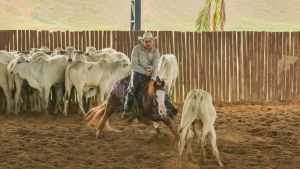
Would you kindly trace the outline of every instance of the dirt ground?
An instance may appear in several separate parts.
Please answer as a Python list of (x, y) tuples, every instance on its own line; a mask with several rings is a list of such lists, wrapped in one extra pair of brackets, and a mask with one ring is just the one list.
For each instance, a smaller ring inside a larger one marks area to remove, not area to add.
[[(0, 116), (0, 168), (6, 169), (13, 168), (37, 168), (41, 169), (48, 168), (117, 168), (177, 168), (178, 142), (166, 126), (160, 123), (161, 128), (165, 138), (159, 140), (153, 128), (140, 124), (136, 121), (130, 126), (126, 126), (124, 120), (114, 114), (110, 119), (110, 125), (122, 131), (118, 133), (104, 131), (99, 139), (95, 140), (95, 130), (87, 127), (81, 115), (72, 113), (66, 118), (61, 115), (32, 114), (24, 112), (17, 116), (11, 115), (6, 118), (2, 112)], [(214, 103), (218, 117), (215, 123), (215, 127), (217, 135), (217, 144), (221, 159), (226, 168), (299, 168), (300, 162), (300, 143), (299, 139), (300, 101), (275, 101), (273, 102), (246, 102), (224, 103)], [(183, 153), (182, 168), (217, 168), (217, 162), (211, 151), (211, 144), (207, 142), (206, 149), (211, 157), (206, 164), (202, 163), (196, 138), (192, 145), (193, 157), (190, 161), (186, 161), (185, 150)], [(180, 127), (180, 120), (183, 103), (175, 105), (180, 108), (180, 112), (176, 118), (176, 122)], [(75, 112), (77, 106), (73, 106), (71, 111)]]

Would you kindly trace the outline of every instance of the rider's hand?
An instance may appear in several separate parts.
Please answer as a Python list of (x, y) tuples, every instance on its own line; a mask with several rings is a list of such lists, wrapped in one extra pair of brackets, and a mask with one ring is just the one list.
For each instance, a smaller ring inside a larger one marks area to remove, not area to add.
[(152, 79), (150, 82), (150, 85), (153, 85), (154, 81)]
[(146, 73), (147, 76), (150, 76), (152, 72), (152, 70), (147, 70)]

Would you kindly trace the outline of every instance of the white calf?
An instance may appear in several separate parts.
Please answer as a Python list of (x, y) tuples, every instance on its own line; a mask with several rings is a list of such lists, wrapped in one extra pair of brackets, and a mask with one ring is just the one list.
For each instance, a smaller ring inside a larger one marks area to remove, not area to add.
[(216, 141), (216, 135), (214, 127), (214, 123), (216, 118), (216, 112), (213, 106), (212, 101), (212, 96), (207, 92), (200, 89), (196, 89), (189, 92), (185, 101), (182, 114), (181, 123), (181, 127), (180, 132), (181, 134), (178, 146), (179, 150), (179, 162), (181, 166), (181, 156), (184, 148), (186, 135), (189, 130), (189, 134), (188, 138), (189, 142), (187, 153), (191, 153), (191, 138), (193, 138), (193, 133), (192, 129), (195, 128), (195, 132), (198, 134), (200, 141), (201, 148), (203, 161), (206, 162), (206, 152), (204, 148), (205, 140), (207, 134), (211, 138), (211, 142), (213, 150), (213, 153), (217, 159), (219, 166), (223, 166), (219, 156), (219, 152), (217, 148)]

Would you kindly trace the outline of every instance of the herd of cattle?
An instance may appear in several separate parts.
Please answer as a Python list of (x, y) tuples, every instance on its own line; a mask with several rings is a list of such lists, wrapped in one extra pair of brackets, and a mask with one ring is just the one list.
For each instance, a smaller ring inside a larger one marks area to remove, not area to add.
[[(67, 117), (68, 104), (68, 100), (64, 99), (65, 106), (63, 111), (60, 104), (63, 100), (63, 93), (65, 98), (70, 97), (72, 85), (76, 88), (76, 97), (82, 114), (85, 114), (83, 103), (83, 96), (87, 99), (92, 99), (94, 95), (96, 97), (98, 106), (105, 100), (105, 96), (109, 93), (114, 84), (131, 73), (130, 58), (123, 53), (110, 48), (105, 48), (97, 51), (95, 47), (87, 47), (85, 52), (81, 50), (77, 50), (73, 47), (57, 48), (53, 51), (44, 46), (40, 48), (33, 48), (29, 51), (17, 52), (19, 51), (0, 51), (0, 86), (3, 90), (0, 93), (0, 97), (2, 112), (18, 114), (21, 110), (25, 110), (29, 106), (31, 112), (44, 112), (48, 114), (47, 110), (48, 106), (50, 91), (52, 88), (52, 95), (55, 101), (54, 115), (60, 111)], [(166, 83), (169, 93), (173, 90), (178, 73), (178, 67), (176, 58), (173, 54), (164, 55), (160, 58), (159, 75)], [(92, 108), (92, 101), (89, 101), (88, 107)], [(65, 87), (65, 93), (62, 92)]]
[[(64, 99), (65, 104), (63, 112), (60, 106), (63, 99), (63, 86), (65, 89), (64, 98), (70, 97), (72, 85), (76, 88), (76, 97), (80, 108), (80, 112), (85, 116), (85, 111), (83, 105), (83, 96), (87, 99), (92, 99), (95, 95), (97, 98), (97, 104), (101, 105), (113, 86), (120, 80), (131, 74), (130, 59), (126, 55), (111, 48), (106, 48), (98, 51), (95, 47), (87, 47), (86, 51), (76, 50), (74, 47), (58, 48), (51, 52), (46, 46), (39, 48), (33, 48), (29, 51), (17, 52), (19, 51), (0, 51), (0, 89), (0, 100), (2, 111), (6, 111), (6, 115), (10, 113), (19, 114), (21, 105), (25, 111), (28, 106), (31, 112), (43, 112), (47, 113), (50, 92), (51, 88), (55, 89), (53, 93), (55, 104), (54, 115), (60, 111), (67, 117), (68, 99)], [(208, 93), (200, 89), (196, 89), (189, 92), (185, 101), (182, 113), (181, 122), (181, 137), (179, 143), (179, 157), (181, 158), (186, 138), (188, 141), (188, 154), (192, 152), (191, 145), (191, 139), (196, 133), (200, 141), (202, 158), (205, 162), (206, 157), (204, 148), (206, 135), (210, 139), (213, 149), (213, 154), (216, 156), (219, 166), (223, 166), (219, 154), (216, 143), (216, 134), (213, 126), (216, 118), (216, 112), (212, 103), (212, 96)], [(172, 93), (178, 73), (178, 64), (174, 55), (173, 54), (163, 55), (160, 59), (158, 75), (164, 80), (169, 93)], [(88, 101), (90, 109), (92, 101)], [(28, 102), (31, 105), (27, 106)]]

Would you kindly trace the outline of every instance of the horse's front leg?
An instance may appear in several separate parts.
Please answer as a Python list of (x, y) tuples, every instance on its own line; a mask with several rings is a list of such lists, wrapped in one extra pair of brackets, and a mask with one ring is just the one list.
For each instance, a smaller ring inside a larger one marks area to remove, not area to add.
[(175, 124), (169, 116), (165, 116), (164, 118), (160, 118), (160, 120), (164, 122), (164, 124), (166, 124), (174, 135), (175, 135), (175, 136), (179, 141), (180, 136), (177, 131), (176, 126)]
[(152, 124), (154, 128), (158, 135), (159, 139), (165, 138), (164, 137), (164, 136), (161, 132), (159, 128), (159, 126), (158, 122), (153, 122)]

